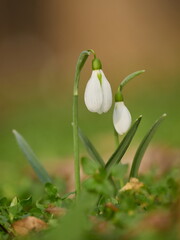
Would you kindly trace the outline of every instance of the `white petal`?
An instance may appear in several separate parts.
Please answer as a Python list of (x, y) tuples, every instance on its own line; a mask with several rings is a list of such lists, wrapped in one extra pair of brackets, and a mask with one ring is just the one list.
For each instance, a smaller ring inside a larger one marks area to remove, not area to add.
[(129, 111), (125, 105), (124, 106), (124, 102), (116, 102), (115, 105), (113, 115), (113, 123), (116, 130), (120, 135), (122, 135), (127, 132), (130, 127), (131, 123), (131, 116)]
[(102, 88), (103, 100), (101, 108), (102, 112), (106, 112), (111, 108), (112, 102), (112, 92), (111, 87), (102, 70), (100, 70), (100, 71), (102, 75), (102, 86), (101, 84)]
[(103, 98), (101, 85), (99, 80), (97, 76), (97, 75), (99, 72), (99, 70), (94, 70), (86, 86), (84, 97), (85, 104), (89, 111), (94, 112), (100, 112), (102, 103), (103, 102)]

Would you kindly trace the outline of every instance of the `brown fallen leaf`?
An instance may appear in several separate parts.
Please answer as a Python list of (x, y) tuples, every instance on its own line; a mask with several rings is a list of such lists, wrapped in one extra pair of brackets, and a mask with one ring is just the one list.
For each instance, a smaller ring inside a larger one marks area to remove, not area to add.
[(134, 227), (131, 228), (127, 231), (123, 237), (123, 239), (128, 240), (134, 239), (135, 238), (139, 239), (139, 235), (140, 237), (142, 233), (142, 228), (144, 232), (152, 231), (161, 233), (165, 233), (169, 231), (173, 227), (172, 222), (172, 220), (169, 212), (161, 211), (163, 210), (159, 210), (150, 213), (145, 216), (140, 222), (135, 224)]
[(33, 231), (37, 232), (47, 228), (47, 223), (46, 223), (40, 219), (37, 218), (33, 216), (28, 216), (30, 217), (27, 217), (23, 219), (17, 221), (12, 224), (12, 226), (14, 230), (17, 235), (24, 236), (28, 234), (32, 231)]
[(151, 213), (146, 216), (140, 224), (139, 228), (142, 229), (146, 229), (144, 228), (151, 229), (155, 229), (157, 231), (164, 231), (169, 229), (172, 225), (172, 220), (169, 212), (164, 212), (159, 210)]
[(113, 229), (113, 226), (107, 221), (101, 219), (95, 216), (90, 216), (90, 220), (93, 225), (93, 230), (98, 233), (103, 234), (105, 234), (109, 232)]
[(125, 186), (119, 190), (121, 191), (119, 192), (130, 190), (138, 190), (145, 185), (136, 178), (131, 178), (129, 182), (125, 184)]
[(67, 210), (64, 208), (57, 207), (53, 206), (50, 205), (47, 209), (46, 207), (46, 212), (47, 212), (54, 215), (54, 216), (59, 217), (64, 216), (66, 214)]
[(110, 202), (109, 202), (105, 204), (106, 208), (108, 208), (114, 212), (117, 212), (119, 210), (115, 205)]

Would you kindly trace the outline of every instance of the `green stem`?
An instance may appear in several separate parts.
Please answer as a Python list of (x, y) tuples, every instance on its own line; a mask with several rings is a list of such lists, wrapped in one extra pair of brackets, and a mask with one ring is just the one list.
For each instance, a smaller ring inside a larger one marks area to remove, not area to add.
[(74, 80), (73, 99), (73, 134), (74, 152), (74, 167), (75, 181), (75, 185), (77, 199), (79, 197), (81, 189), (80, 180), (80, 170), (79, 151), (79, 147), (78, 128), (78, 90), (80, 77), (80, 73), (88, 57), (91, 53), (95, 54), (93, 50), (82, 51), (79, 57), (77, 62), (75, 76)]
[(80, 192), (80, 169), (79, 152), (79, 147), (78, 130), (78, 95), (74, 95), (73, 98), (73, 133), (74, 151), (74, 167), (75, 179), (75, 183), (76, 195), (79, 196)]
[(115, 129), (114, 127), (114, 137), (116, 149), (119, 145), (119, 136), (116, 130)]

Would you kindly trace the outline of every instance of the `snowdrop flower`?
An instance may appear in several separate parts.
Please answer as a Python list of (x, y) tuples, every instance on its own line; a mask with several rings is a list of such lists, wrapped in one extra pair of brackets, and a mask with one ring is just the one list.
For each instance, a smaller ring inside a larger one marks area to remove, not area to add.
[(110, 108), (112, 104), (112, 94), (111, 87), (103, 72), (101, 68), (102, 68), (101, 63), (99, 59), (95, 58), (92, 63), (92, 70), (93, 68), (92, 74), (86, 86), (84, 97), (85, 104), (89, 111), (99, 113), (99, 114), (107, 112)]
[(113, 121), (114, 127), (118, 134), (122, 135), (127, 132), (131, 125), (131, 115), (129, 111), (125, 105), (123, 99), (122, 94), (119, 92), (118, 92), (115, 97), (115, 105), (113, 115)]

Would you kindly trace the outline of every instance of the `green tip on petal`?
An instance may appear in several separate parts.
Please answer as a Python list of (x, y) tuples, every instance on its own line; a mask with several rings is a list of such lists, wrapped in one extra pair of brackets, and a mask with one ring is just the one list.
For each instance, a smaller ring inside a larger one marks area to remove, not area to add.
[(94, 58), (92, 61), (92, 68), (93, 70), (97, 70), (102, 69), (102, 65), (100, 60), (98, 58)]
[(102, 74), (99, 72), (97, 75), (97, 76), (99, 80), (101, 85), (102, 85)]

